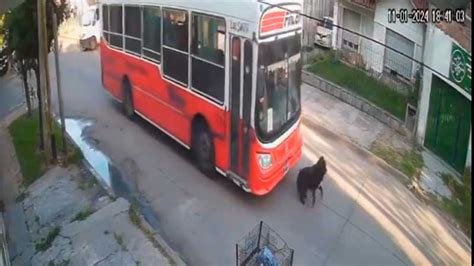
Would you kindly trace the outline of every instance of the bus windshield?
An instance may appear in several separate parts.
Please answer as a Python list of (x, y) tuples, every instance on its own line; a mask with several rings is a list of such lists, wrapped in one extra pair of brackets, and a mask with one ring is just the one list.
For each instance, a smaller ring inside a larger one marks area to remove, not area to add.
[(301, 110), (300, 96), (301, 74), (301, 55), (300, 57), (301, 37), (300, 33), (293, 36), (267, 43), (261, 44), (259, 48), (259, 67), (257, 83), (256, 114), (258, 119), (256, 125), (258, 137), (265, 142), (272, 141), (290, 127), (297, 118)]

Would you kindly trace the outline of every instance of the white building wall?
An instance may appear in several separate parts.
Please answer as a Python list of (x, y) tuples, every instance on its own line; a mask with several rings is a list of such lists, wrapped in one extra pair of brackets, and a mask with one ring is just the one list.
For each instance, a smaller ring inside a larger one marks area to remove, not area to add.
[[(370, 61), (371, 67), (375, 72), (381, 73), (383, 70), (384, 59), (385, 47), (379, 44), (373, 42), (372, 47), (374, 53), (378, 56), (374, 56)], [(386, 27), (379, 23), (375, 22), (374, 24), (373, 39), (374, 39), (379, 42), (385, 44), (386, 28)]]
[(414, 8), (409, 0), (399, 0), (395, 1), (391, 0), (378, 0), (377, 3), (375, 12), (374, 21), (394, 31), (412, 41), (416, 44), (422, 46), (423, 44), (423, 24), (413, 23), (401, 23), (398, 21), (395, 23), (389, 23), (388, 19), (389, 9), (393, 8), (397, 10), (404, 9), (410, 11)]
[[(415, 45), (413, 56), (418, 61), (422, 62), (422, 56), (424, 32), (424, 25), (415, 23), (402, 23), (398, 21), (395, 23), (389, 23), (388, 19), (389, 9), (393, 8), (398, 11), (401, 9), (406, 9), (410, 11), (414, 8), (409, 0), (400, 0), (396, 1), (386, 0), (381, 0), (377, 2), (374, 18), (375, 24), (374, 35), (374, 39), (384, 44), (386, 41), (386, 28), (387, 28), (403, 36), (413, 42)], [(376, 49), (378, 57), (372, 60), (372, 69), (378, 72), (382, 72), (383, 68), (385, 52), (385, 48), (379, 45), (374, 49)], [(414, 60), (412, 63), (412, 74), (415, 74), (419, 65)]]

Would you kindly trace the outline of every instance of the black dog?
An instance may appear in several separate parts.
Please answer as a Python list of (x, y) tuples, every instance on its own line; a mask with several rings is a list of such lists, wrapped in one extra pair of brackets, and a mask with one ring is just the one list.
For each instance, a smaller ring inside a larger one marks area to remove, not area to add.
[(324, 158), (325, 157), (321, 156), (316, 164), (310, 167), (306, 167), (300, 170), (297, 179), (297, 188), (300, 200), (304, 206), (308, 190), (312, 190), (313, 199), (312, 206), (313, 208), (316, 200), (315, 197), (315, 193), (316, 189), (321, 189), (321, 196), (323, 196), (323, 189), (321, 183), (327, 171), (326, 167), (326, 163)]

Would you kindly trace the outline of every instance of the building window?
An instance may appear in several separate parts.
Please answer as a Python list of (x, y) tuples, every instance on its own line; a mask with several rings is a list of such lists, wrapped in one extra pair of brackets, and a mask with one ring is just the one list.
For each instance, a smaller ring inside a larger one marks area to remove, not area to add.
[(188, 16), (187, 12), (174, 9), (163, 9), (163, 72), (165, 76), (175, 81), (184, 85), (188, 85), (188, 72), (189, 68), (188, 61)]
[(121, 48), (123, 47), (123, 39), (122, 35), (123, 31), (122, 24), (122, 6), (116, 5), (110, 5), (109, 10), (109, 17), (110, 21), (109, 25), (110, 31), (110, 44), (116, 47)]
[(153, 7), (145, 6), (143, 10), (143, 53), (144, 57), (152, 60), (160, 63), (161, 45), (161, 12), (159, 7)]
[(138, 6), (125, 6), (125, 51), (138, 55), (140, 55), (141, 49), (141, 14), (140, 10)]
[(225, 45), (225, 22), (223, 19), (201, 15), (193, 15), (192, 20), (192, 54), (198, 57), (223, 66), (224, 65)]
[[(360, 30), (361, 20), (361, 15), (353, 11), (344, 8), (343, 15), (343, 27), (359, 34)], [(360, 40), (359, 36), (343, 29), (342, 34), (342, 48), (350, 51), (357, 52), (359, 51), (359, 44)]]
[(192, 88), (203, 94), (213, 100), (219, 103), (223, 103), (224, 99), (224, 87), (225, 73), (224, 69), (225, 41), (225, 21), (219, 18), (197, 14), (193, 14), (192, 19), (192, 43), (191, 47), (192, 55)]
[[(386, 33), (386, 45), (392, 49), (386, 49), (385, 48), (384, 70), (397, 76), (410, 80), (412, 77), (412, 68), (413, 62), (411, 58), (414, 54), (415, 43), (411, 41), (403, 36), (387, 28)], [(395, 51), (391, 50), (394, 49)]]

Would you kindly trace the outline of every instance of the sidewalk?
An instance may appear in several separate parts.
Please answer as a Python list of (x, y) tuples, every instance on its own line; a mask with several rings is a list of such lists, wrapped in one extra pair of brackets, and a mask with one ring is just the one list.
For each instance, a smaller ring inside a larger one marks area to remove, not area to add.
[[(328, 161), (328, 180), (326, 181), (325, 198), (332, 208), (337, 209), (340, 195), (332, 195), (329, 181), (333, 182), (356, 203), (346, 220), (348, 224), (355, 227), (406, 264), (429, 265), (470, 265), (471, 241), (434, 208), (420, 200), (408, 190), (405, 183), (397, 179), (407, 179), (402, 173), (389, 165), (369, 151), (370, 147), (375, 141), (382, 140), (402, 148), (409, 144), (401, 137), (393, 133), (378, 121), (324, 93), (317, 89), (304, 84), (302, 88), (303, 110), (303, 118), (302, 131), (305, 137), (305, 146), (317, 155), (308, 159), (317, 160), (317, 156), (324, 155)], [(362, 243), (343, 244), (351, 239), (341, 238), (340, 243), (344, 248), (331, 252), (329, 264), (352, 264), (355, 260), (340, 258), (345, 254), (367, 252), (371, 249)], [(308, 157), (311, 152), (304, 151)], [(364, 217), (364, 213), (371, 219)]]
[[(372, 146), (376, 143), (382, 143), (387, 144), (396, 149), (405, 150), (411, 150), (411, 145), (408, 140), (385, 125), (374, 118), (326, 93), (303, 82), (302, 88), (303, 110), (304, 114), (311, 116), (314, 122), (339, 135), (344, 137), (365, 150), (370, 151)], [(430, 193), (447, 198), (451, 198), (451, 192), (441, 179), (441, 174), (446, 173), (456, 175), (453, 171), (442, 162), (438, 158), (427, 151), (422, 151), (422, 155), (425, 165), (421, 172), (421, 189)]]
[(0, 213), (5, 223), (9, 255), (12, 265), (179, 265), (183, 265), (182, 261), (170, 250), (162, 240), (148, 225), (141, 214), (124, 198), (114, 198), (108, 195), (84, 164), (72, 165), (67, 168), (55, 167), (51, 169), (27, 188), (19, 192), (21, 173), (7, 125), (25, 111), (18, 109), (0, 121), (0, 200), (5, 204), (4, 213)]

